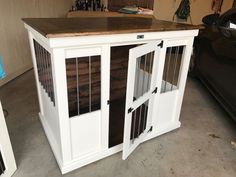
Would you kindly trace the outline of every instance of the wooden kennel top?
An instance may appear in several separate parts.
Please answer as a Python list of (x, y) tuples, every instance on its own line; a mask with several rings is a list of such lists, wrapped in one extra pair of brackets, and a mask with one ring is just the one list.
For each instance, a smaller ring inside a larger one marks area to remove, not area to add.
[(94, 17), (96, 18), (24, 18), (23, 21), (44, 36), (48, 38), (64, 37), (85, 36), (93, 35), (116, 34), (135, 33), (144, 32), (170, 31), (179, 30), (189, 30), (202, 28), (199, 26), (163, 21), (152, 18), (130, 17), (98, 17), (100, 18)]

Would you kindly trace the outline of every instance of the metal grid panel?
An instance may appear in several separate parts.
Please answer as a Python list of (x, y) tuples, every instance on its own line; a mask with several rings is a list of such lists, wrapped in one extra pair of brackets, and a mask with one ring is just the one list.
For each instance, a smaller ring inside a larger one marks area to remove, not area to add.
[(69, 116), (71, 117), (95, 111), (100, 109), (101, 107), (101, 69), (100, 56), (87, 56), (89, 57), (85, 57), (66, 59), (67, 84), (68, 92), (68, 98)]
[(137, 139), (144, 131), (146, 129), (147, 119), (148, 109), (149, 101), (148, 99), (145, 103), (140, 106), (135, 110), (132, 113), (131, 131), (131, 135), (130, 139), (133, 144), (136, 137)]
[(54, 107), (55, 105), (55, 100), (53, 84), (52, 68), (51, 61), (51, 54), (44, 48), (35, 40), (34, 41), (34, 46), (36, 59), (37, 69), (39, 80), (45, 91), (48, 95), (48, 96), (53, 103)]
[(178, 87), (178, 82), (179, 78), (180, 70), (181, 65), (183, 56), (184, 46), (178, 46), (176, 47), (168, 47), (167, 49), (165, 61), (164, 71), (163, 76), (163, 80), (162, 84), (161, 93), (164, 93), (172, 91), (177, 89)]
[(151, 52), (137, 59), (136, 66), (135, 83), (134, 92), (134, 96), (133, 101), (137, 100), (139, 98), (145, 94), (146, 93), (150, 91), (150, 87), (151, 83), (152, 75), (153, 64), (154, 52)]

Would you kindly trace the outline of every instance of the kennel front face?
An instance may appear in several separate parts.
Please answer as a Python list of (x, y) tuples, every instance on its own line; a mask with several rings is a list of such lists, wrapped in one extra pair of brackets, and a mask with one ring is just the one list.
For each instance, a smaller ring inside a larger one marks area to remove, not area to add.
[(113, 18), (47, 19), (24, 19), (29, 36), (37, 87), (40, 110), (39, 116), (48, 139), (60, 168), (63, 174), (103, 158), (118, 152), (122, 151), (122, 158), (125, 159), (143, 142), (180, 127), (179, 118), (190, 57), (192, 49), (193, 39), (198, 33), (197, 27), (190, 25), (176, 24), (143, 18)]

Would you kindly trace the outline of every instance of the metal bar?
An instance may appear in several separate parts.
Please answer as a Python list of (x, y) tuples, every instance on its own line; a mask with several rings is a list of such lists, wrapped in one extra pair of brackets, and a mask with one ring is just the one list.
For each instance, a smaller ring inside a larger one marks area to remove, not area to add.
[[(143, 127), (143, 131), (144, 131), (146, 127), (145, 127), (147, 116), (148, 102), (147, 100), (144, 104), (145, 108), (144, 109), (144, 118)], [(147, 102), (147, 106), (146, 104)]]
[(75, 58), (76, 62), (76, 86), (77, 100), (77, 113), (79, 116), (80, 112), (79, 97), (79, 81), (78, 66), (78, 58)]
[(179, 56), (179, 46), (178, 46), (176, 51), (175, 54), (175, 58), (174, 71), (171, 84), (171, 90), (172, 92), (173, 88), (174, 82), (173, 84), (174, 80), (176, 71), (178, 56)]
[(50, 55), (47, 51), (47, 60), (48, 72), (47, 77), (48, 75), (48, 83), (49, 91), (49, 95), (51, 99), (51, 101), (53, 101), (52, 96), (52, 88), (53, 88), (51, 84), (51, 70), (50, 59)]
[(149, 75), (148, 80), (148, 91), (150, 89), (152, 74), (152, 68), (154, 57), (154, 51), (153, 53), (152, 51), (151, 56), (149, 63), (149, 70), (148, 68), (149, 72), (148, 70)]
[(137, 75), (137, 81), (136, 90), (137, 96), (136, 101), (139, 97), (139, 77), (140, 73), (139, 69), (140, 71), (140, 66), (141, 58), (136, 59), (138, 60), (137, 63), (136, 73)]
[(51, 100), (49, 92), (48, 76), (48, 72), (47, 57), (47, 53), (45, 49), (43, 47), (43, 56), (45, 64), (45, 86), (46, 92), (50, 100)]
[(54, 88), (53, 83), (52, 68), (51, 59), (51, 55), (52, 54), (48, 53), (48, 61), (50, 70), (49, 71), (49, 78), (51, 93), (52, 100), (54, 104), (55, 107), (55, 103)]
[(44, 49), (44, 53), (45, 61), (46, 67), (45, 65), (46, 69), (46, 77), (45, 75), (46, 79), (46, 90), (51, 101), (53, 101), (51, 95), (50, 79), (49, 73), (50, 75), (50, 69), (49, 65), (48, 61), (49, 63), (49, 58), (47, 50)]
[(145, 55), (144, 60), (143, 72), (143, 76), (142, 89), (142, 95), (144, 95), (144, 89), (145, 75), (145, 71), (146, 63), (147, 55)]
[(39, 45), (39, 49), (40, 53), (39, 51), (40, 55), (39, 59), (41, 62), (41, 80), (43, 88), (45, 89), (45, 85), (44, 74), (45, 70), (44, 72), (44, 61), (43, 56), (42, 49), (41, 45)]
[(89, 56), (89, 112), (91, 112), (91, 56)]
[(37, 60), (39, 67), (38, 72), (39, 76), (39, 80), (41, 83), (42, 85), (42, 63), (41, 58), (40, 47), (38, 43), (36, 41), (37, 49)]
[[(146, 65), (148, 53), (147, 55), (146, 53), (145, 58), (143, 72), (144, 70), (143, 74), (144, 72), (143, 78), (143, 82), (145, 82), (146, 80), (146, 74), (147, 76), (146, 71)], [(142, 89), (143, 94), (147, 92), (147, 88), (144, 88), (145, 87), (147, 87), (143, 84), (145, 83), (141, 84), (143, 85), (142, 88), (143, 86), (143, 90)]]
[(35, 55), (37, 68), (38, 74), (39, 72), (39, 67), (38, 54), (38, 46), (36, 41), (34, 39), (34, 45)]
[(141, 123), (142, 115), (142, 106), (144, 105), (142, 105), (138, 108), (140, 109), (139, 118), (138, 132), (138, 138), (140, 134)]
[[(167, 66), (166, 74), (165, 77), (166, 75), (165, 80), (165, 85), (164, 94), (166, 92), (166, 88), (167, 84), (168, 81), (167, 81), (169, 73), (170, 63), (171, 58), (172, 54), (172, 47), (170, 47), (169, 50), (169, 54)], [(167, 52), (168, 54), (168, 51)], [(165, 66), (164, 65), (164, 67), (165, 67)]]
[(134, 119), (133, 123), (134, 121), (133, 126), (134, 124), (133, 128), (132, 139), (132, 143), (134, 143), (135, 134), (136, 122), (136, 116), (137, 114), (135, 109), (134, 114), (134, 116), (133, 121)]

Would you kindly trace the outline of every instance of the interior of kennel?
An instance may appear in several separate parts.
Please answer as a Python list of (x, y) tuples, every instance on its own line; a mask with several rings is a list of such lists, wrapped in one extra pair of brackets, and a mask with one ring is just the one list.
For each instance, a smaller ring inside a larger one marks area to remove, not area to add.
[[(101, 109), (101, 56), (87, 56), (89, 57), (72, 58), (66, 59), (67, 86), (68, 98), (69, 117), (79, 116), (88, 113)], [(109, 148), (122, 143), (123, 143), (124, 125), (126, 96), (127, 80), (129, 53), (130, 49), (137, 47), (137, 45), (129, 45), (125, 46), (119, 46), (111, 47), (110, 72), (110, 96), (109, 103), (110, 107), (109, 116)], [(182, 46), (178, 46), (176, 47), (168, 47), (166, 51), (165, 63), (163, 71), (163, 77), (161, 93), (165, 93), (177, 89), (178, 85), (179, 73), (181, 65), (182, 55), (184, 47)], [(152, 77), (154, 58), (154, 51), (136, 59), (135, 83), (134, 90), (133, 101), (135, 101), (146, 93), (150, 88)], [(136, 110), (132, 112), (132, 123), (131, 127), (130, 140), (133, 140), (143, 133), (146, 127), (149, 103), (148, 99), (144, 104), (140, 105)]]

